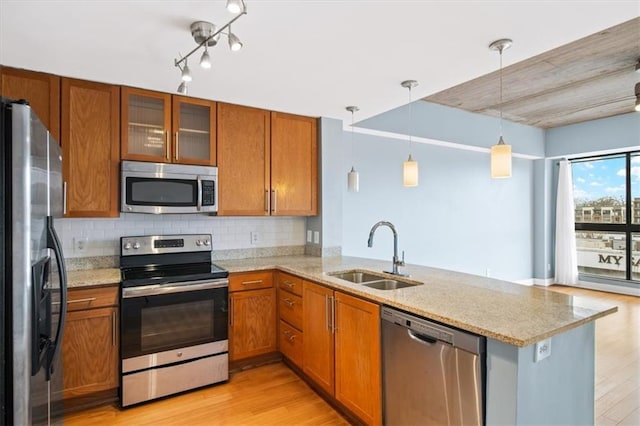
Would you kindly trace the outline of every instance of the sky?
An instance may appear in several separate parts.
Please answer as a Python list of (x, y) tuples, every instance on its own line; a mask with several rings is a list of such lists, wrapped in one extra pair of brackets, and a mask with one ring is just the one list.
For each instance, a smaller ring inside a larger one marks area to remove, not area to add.
[[(617, 198), (624, 197), (625, 191), (625, 178), (626, 174), (625, 165), (625, 156), (582, 162), (576, 162), (572, 163), (573, 180), (574, 188), (574, 200), (580, 200), (589, 199), (591, 200), (609, 196), (612, 196)], [(631, 172), (632, 176), (632, 198), (640, 197), (640, 155), (632, 156)]]

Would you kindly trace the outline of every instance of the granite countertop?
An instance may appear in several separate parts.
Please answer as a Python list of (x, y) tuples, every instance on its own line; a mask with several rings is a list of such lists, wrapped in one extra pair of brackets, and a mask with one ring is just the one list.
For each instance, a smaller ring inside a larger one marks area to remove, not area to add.
[[(280, 256), (234, 260), (217, 260), (217, 264), (233, 273), (272, 269), (284, 271), (375, 302), (388, 305), (519, 347), (524, 347), (554, 335), (559, 334), (617, 311), (617, 307), (585, 297), (572, 296), (538, 287), (531, 287), (485, 277), (416, 265), (409, 265), (401, 268), (401, 272), (410, 274), (410, 279), (424, 284), (395, 290), (377, 290), (332, 277), (328, 273), (353, 269), (359, 269), (377, 272), (390, 268), (392, 262), (361, 258), (340, 256), (334, 257)], [(69, 287), (118, 283), (120, 279), (120, 269), (96, 269), (69, 272)]]

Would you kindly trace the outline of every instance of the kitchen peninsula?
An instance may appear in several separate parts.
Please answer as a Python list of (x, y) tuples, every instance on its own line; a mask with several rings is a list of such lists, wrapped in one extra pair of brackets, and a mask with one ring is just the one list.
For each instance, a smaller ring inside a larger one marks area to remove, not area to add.
[[(486, 424), (594, 424), (594, 360), (595, 320), (618, 311), (615, 306), (607, 305), (585, 298), (566, 295), (535, 287), (529, 287), (489, 278), (415, 265), (408, 265), (401, 270), (411, 275), (409, 279), (423, 284), (395, 290), (376, 290), (330, 276), (329, 273), (351, 269), (379, 272), (389, 267), (388, 261), (349, 257), (284, 256), (220, 261), (215, 262), (233, 273), (266, 270), (279, 270), (351, 295), (404, 310), (430, 319), (487, 337), (486, 406)], [(535, 343), (551, 337), (551, 353), (548, 358), (534, 362)], [(70, 272), (71, 286), (91, 275), (91, 271)], [(107, 273), (103, 279), (114, 278)], [(94, 285), (100, 283), (92, 279)]]

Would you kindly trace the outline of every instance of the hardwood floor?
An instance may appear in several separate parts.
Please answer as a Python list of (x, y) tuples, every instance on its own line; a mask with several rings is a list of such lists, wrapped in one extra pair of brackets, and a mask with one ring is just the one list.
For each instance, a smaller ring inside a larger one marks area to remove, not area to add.
[[(142, 425), (155, 424), (188, 425), (220, 424), (239, 425), (348, 425), (347, 421), (312, 390), (294, 373), (282, 363), (276, 363), (233, 374), (229, 383), (211, 387), (120, 411), (114, 404), (72, 414), (65, 417), (65, 425)], [(596, 321), (596, 425), (603, 426), (617, 425), (621, 426), (640, 425), (640, 298), (596, 291), (552, 285), (551, 290), (576, 295), (582, 295), (610, 302), (618, 306), (619, 312)]]
[(596, 383), (595, 387), (596, 409), (596, 425), (603, 426), (618, 425), (622, 426), (633, 425), (640, 425), (640, 298), (636, 297), (583, 289), (560, 286), (553, 286), (549, 289), (575, 295), (582, 295), (612, 303), (618, 306), (618, 312), (600, 319), (596, 321)]
[(64, 420), (66, 426), (117, 425), (214, 425), (349, 425), (347, 421), (303, 382), (298, 376), (282, 363), (276, 363), (263, 366), (233, 374), (228, 383), (215, 386), (123, 410), (118, 409), (114, 404), (67, 415)]

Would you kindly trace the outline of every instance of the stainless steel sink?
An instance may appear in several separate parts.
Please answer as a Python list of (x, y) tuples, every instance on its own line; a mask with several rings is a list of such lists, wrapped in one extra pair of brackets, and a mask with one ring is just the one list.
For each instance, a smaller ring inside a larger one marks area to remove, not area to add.
[(418, 283), (412, 283), (408, 282), (389, 279), (384, 279), (382, 280), (374, 281), (363, 284), (364, 286), (380, 290), (392, 290), (419, 285)]
[(344, 280), (354, 283), (363, 283), (381, 280), (385, 278), (383, 276), (375, 275), (367, 272), (352, 270), (350, 271), (346, 271), (333, 273), (329, 273), (328, 275)]

